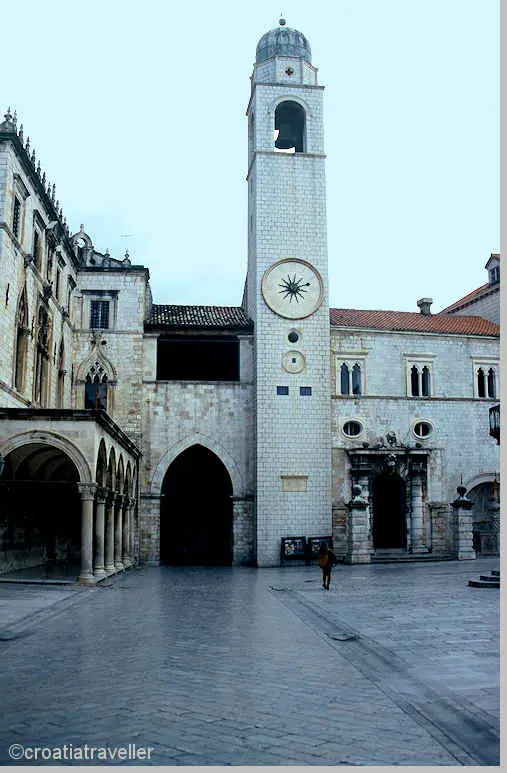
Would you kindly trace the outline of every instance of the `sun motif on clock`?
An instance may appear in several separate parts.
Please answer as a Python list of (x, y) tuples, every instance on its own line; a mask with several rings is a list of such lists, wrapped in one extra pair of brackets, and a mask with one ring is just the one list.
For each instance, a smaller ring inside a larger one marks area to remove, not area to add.
[(292, 319), (303, 318), (311, 315), (318, 309), (322, 301), (323, 293), (323, 283), (319, 272), (308, 262), (298, 258), (285, 258), (274, 263), (264, 274), (261, 287), (264, 300), (271, 310), (281, 317)]
[(288, 298), (290, 303), (294, 301), (298, 303), (304, 299), (304, 295), (310, 286), (310, 282), (305, 282), (301, 277), (297, 278), (295, 273), (292, 277), (289, 275), (281, 280), (280, 285), (281, 288), (279, 292), (286, 298)]

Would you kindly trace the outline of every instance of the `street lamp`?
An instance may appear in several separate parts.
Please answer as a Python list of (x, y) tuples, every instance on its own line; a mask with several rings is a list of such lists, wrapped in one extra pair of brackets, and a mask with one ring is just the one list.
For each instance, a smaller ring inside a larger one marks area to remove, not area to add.
[(489, 434), (497, 440), (497, 444), (500, 444), (500, 404), (498, 404), (489, 408), (489, 425), (490, 427)]

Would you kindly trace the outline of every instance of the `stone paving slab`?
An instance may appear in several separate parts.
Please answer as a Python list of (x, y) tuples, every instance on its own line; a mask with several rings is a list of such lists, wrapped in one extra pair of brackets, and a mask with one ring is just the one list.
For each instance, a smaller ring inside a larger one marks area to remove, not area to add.
[[(497, 566), (495, 560), (417, 565), (337, 566), (330, 593), (321, 590), (318, 569), (310, 567), (257, 570), (238, 568), (154, 568), (131, 571), (91, 589), (69, 590), (0, 585), (0, 622), (21, 638), (2, 641), (0, 763), (13, 764), (7, 753), (10, 744), (53, 747), (65, 744), (114, 747), (133, 743), (154, 749), (149, 765), (497, 765), (499, 629), (498, 592), (467, 587), (468, 579)], [(356, 638), (342, 639), (331, 636), (352, 632)]]

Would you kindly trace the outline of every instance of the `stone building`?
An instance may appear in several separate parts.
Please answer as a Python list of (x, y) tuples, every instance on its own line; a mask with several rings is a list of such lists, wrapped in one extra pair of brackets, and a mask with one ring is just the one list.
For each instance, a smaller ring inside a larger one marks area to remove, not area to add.
[[(306, 540), (332, 537), (336, 553), (346, 562), (427, 557), (471, 557), (476, 550), (497, 551), (498, 449), (488, 434), (488, 409), (498, 398), (498, 316), (499, 255), (490, 257), (488, 284), (439, 313), (431, 313), (431, 299), (420, 299), (418, 312), (329, 309), (328, 297), (323, 93), (305, 36), (281, 23), (261, 38), (257, 48), (248, 109), (248, 268), (242, 302), (236, 307), (159, 305), (152, 302), (148, 269), (97, 251), (83, 226), (73, 234), (69, 229), (54, 191), (10, 109), (0, 127), (0, 327), (0, 451), (3, 469), (0, 479), (0, 573), (48, 562), (78, 563), (80, 580), (89, 583), (137, 563), (274, 565), (298, 552)], [(459, 518), (451, 505), (461, 479), (474, 503), (470, 519)]]

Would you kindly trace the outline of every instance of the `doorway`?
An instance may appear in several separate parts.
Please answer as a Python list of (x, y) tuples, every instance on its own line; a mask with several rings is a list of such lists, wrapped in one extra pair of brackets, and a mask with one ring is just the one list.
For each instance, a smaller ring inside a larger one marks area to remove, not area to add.
[(162, 489), (160, 529), (160, 560), (162, 564), (181, 565), (206, 565), (231, 566), (233, 555), (232, 506), (232, 485), (230, 477), (224, 465), (212, 451), (200, 445), (195, 445), (181, 453), (170, 466), (164, 478)]
[(378, 549), (406, 549), (405, 526), (406, 498), (406, 487), (403, 479), (397, 472), (381, 472), (373, 481), (372, 491), (373, 495), (373, 548)]

